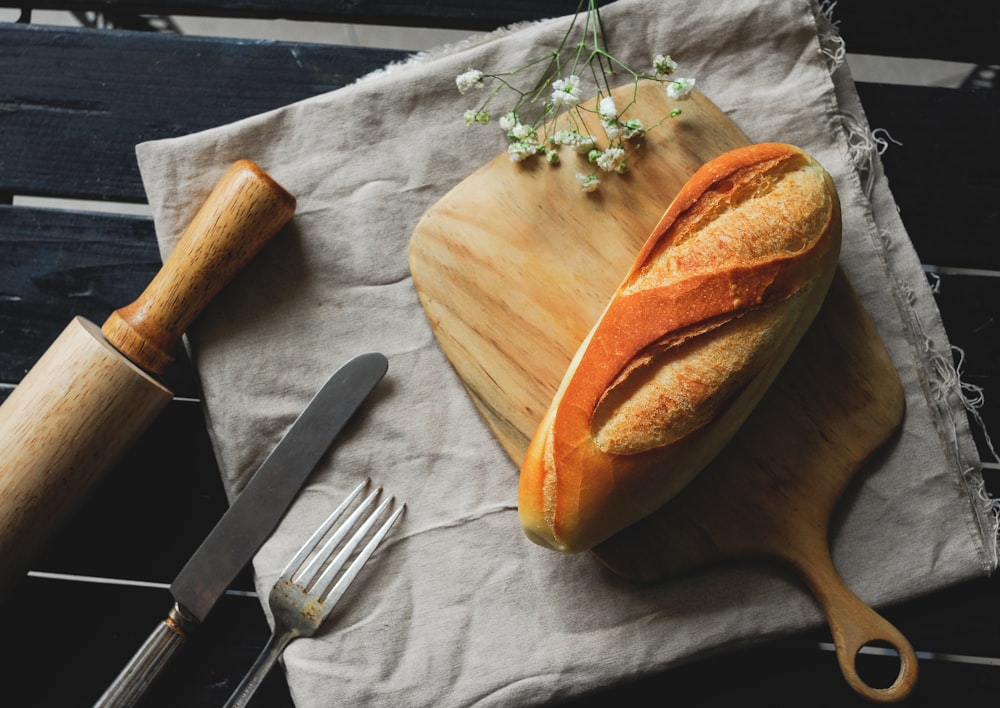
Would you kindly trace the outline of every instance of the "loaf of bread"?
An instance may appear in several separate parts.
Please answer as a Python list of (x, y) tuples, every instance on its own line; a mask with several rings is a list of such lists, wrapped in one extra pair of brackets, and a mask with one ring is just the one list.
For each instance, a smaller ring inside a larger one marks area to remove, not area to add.
[(776, 377), (819, 310), (837, 267), (841, 237), (840, 204), (832, 179), (816, 160), (794, 146), (769, 142), (733, 150), (703, 165), (679, 192), (658, 223), (601, 316), (579, 348), (529, 446), (519, 476), (519, 514), (524, 531), (535, 543), (565, 552), (585, 551), (663, 506), (708, 465), (746, 419)]

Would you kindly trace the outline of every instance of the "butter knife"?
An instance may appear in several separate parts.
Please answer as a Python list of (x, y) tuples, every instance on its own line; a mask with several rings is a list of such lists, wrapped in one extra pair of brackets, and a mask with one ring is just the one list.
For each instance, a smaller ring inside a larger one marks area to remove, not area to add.
[(94, 706), (102, 708), (134, 706), (194, 630), (200, 625), (216, 602), (273, 531), (310, 473), (335, 438), (386, 372), (388, 363), (381, 353), (366, 353), (351, 359), (332, 375), (257, 470), (246, 486), (173, 581), (169, 589), (175, 602), (166, 619), (160, 623)]

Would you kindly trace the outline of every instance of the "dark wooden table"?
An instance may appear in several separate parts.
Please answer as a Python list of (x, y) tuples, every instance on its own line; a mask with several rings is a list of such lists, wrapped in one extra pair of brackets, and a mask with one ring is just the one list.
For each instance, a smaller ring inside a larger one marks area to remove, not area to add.
[[(260, 43), (147, 31), (169, 15), (236, 16), (487, 30), (519, 20), (566, 14), (576, 9), (576, 0), (378, 2), (174, 1), (31, 2), (33, 8), (73, 10), (95, 27), (55, 28), (33, 25), (27, 10), (19, 23), (0, 23), (0, 399), (5, 398), (74, 314), (99, 321), (141, 292), (160, 264), (150, 218), (123, 213), (116, 204), (144, 202), (134, 155), (135, 143), (209, 128), (331, 90), (404, 55), (400, 51), (300, 44)], [(170, 606), (166, 585), (226, 508), (191, 372), (182, 362), (167, 377), (177, 397), (0, 607), (4, 640), (0, 706), (90, 706)], [(980, 83), (958, 89), (858, 84), (871, 125), (887, 129), (907, 149), (890, 149), (882, 158), (905, 225), (928, 272), (952, 343), (964, 352), (963, 379), (983, 392), (986, 403), (978, 409), (986, 428), (999, 442), (1000, 329), (996, 304), (1000, 295), (999, 95), (988, 71), (1000, 61), (1000, 10), (989, 0), (954, 0), (925, 15), (903, 1), (839, 0), (833, 11), (849, 51), (882, 56), (923, 57), (976, 63), (983, 67)], [(756, 699), (772, 705), (861, 705), (840, 677), (825, 629), (772, 644), (706, 659), (574, 704), (656, 704), (683, 698), (683, 705), (719, 705)], [(1000, 693), (1000, 579), (970, 582), (882, 612), (913, 642), (922, 659), (920, 682), (910, 706), (994, 706)], [(247, 574), (243, 576), (148, 698), (148, 706), (216, 706), (224, 702), (267, 638), (268, 628)], [(104, 212), (22, 206), (21, 195), (109, 202)], [(280, 671), (273, 672), (253, 703), (260, 706), (292, 705)], [(865, 656), (870, 671), (895, 673), (894, 657)], [(1000, 466), (986, 462), (988, 491), (1000, 497)], [(977, 436), (984, 460), (993, 460), (985, 435)]]

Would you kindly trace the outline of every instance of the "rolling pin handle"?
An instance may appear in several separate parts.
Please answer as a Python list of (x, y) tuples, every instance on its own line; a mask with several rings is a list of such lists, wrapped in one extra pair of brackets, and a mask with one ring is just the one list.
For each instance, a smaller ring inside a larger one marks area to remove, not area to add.
[(104, 335), (115, 348), (141, 368), (154, 374), (162, 374), (173, 361), (182, 336), (192, 322), (218, 293), (263, 247), (290, 219), (296, 207), (296, 199), (250, 160), (240, 160), (229, 168), (212, 191), (157, 274), (144, 291), (134, 302), (114, 312), (101, 327)]

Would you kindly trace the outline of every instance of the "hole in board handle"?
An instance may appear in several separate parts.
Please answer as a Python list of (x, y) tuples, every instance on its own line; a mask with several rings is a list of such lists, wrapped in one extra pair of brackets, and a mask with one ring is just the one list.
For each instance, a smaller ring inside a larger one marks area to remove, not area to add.
[(899, 677), (902, 670), (902, 661), (899, 650), (889, 642), (881, 640), (873, 640), (860, 648), (854, 658), (855, 670), (859, 678), (869, 687), (878, 690), (884, 690), (890, 688)]

